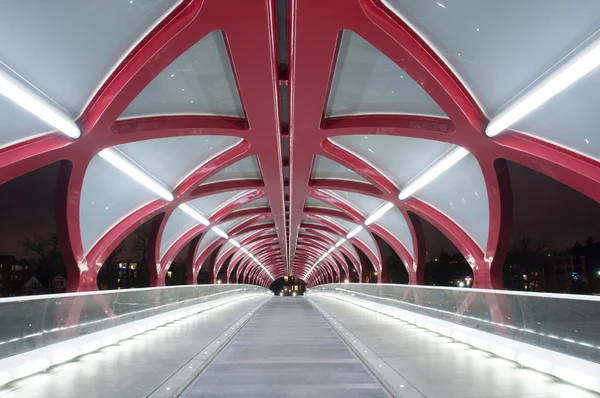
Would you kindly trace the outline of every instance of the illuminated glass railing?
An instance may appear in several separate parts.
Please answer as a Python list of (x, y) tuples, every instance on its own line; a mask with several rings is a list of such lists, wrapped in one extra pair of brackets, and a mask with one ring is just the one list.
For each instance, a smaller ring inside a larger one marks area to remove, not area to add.
[(0, 384), (28, 375), (127, 338), (145, 331), (213, 307), (250, 296), (260, 295), (273, 296), (269, 290), (253, 285), (202, 285), (198, 286), (181, 286), (53, 295), (8, 298), (0, 299)]
[(384, 284), (331, 284), (315, 287), (309, 291), (308, 295), (322, 293), (338, 293), (346, 296), (401, 309), (428, 317), (437, 319), (571, 356), (600, 364), (600, 297), (591, 296), (469, 289), (446, 288)]

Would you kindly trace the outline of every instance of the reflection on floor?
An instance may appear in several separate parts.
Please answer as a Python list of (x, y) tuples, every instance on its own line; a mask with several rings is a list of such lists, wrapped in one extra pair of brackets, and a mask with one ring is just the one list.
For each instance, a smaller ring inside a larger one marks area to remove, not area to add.
[(183, 397), (297, 397), (301, 396), (318, 397), (385, 397), (389, 396), (373, 376), (343, 342), (317, 311), (303, 297), (276, 297), (269, 301), (231, 342), (208, 368), (190, 387)]

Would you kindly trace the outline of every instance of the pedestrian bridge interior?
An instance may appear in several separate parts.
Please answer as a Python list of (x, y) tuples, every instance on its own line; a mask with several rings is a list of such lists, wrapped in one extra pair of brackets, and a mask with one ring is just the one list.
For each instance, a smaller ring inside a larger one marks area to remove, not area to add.
[[(598, 297), (504, 291), (502, 273), (509, 244), (513, 207), (508, 162), (537, 171), (598, 202), (600, 198), (600, 139), (597, 107), (600, 84), (600, 3), (590, 0), (469, 1), (353, 0), (65, 0), (58, 2), (9, 2), (0, 17), (0, 185), (52, 164), (60, 163), (56, 202), (57, 236), (67, 271), (67, 294), (0, 300), (0, 397), (320, 396), (485, 397), (596, 397), (600, 391), (600, 301)], [(147, 253), (150, 288), (98, 292), (98, 273), (109, 256), (128, 235), (145, 223), (150, 223)], [(472, 270), (472, 289), (424, 286), (426, 255), (422, 219), (435, 227), (458, 249)], [(308, 286), (308, 292), (278, 298), (269, 288), (282, 277), (296, 277)], [(165, 287), (169, 267), (185, 248), (187, 286)], [(409, 284), (389, 284), (390, 266), (404, 267)], [(391, 265), (380, 250), (380, 239), (394, 251), (401, 263)], [(197, 285), (200, 272), (208, 272), (208, 285)]]

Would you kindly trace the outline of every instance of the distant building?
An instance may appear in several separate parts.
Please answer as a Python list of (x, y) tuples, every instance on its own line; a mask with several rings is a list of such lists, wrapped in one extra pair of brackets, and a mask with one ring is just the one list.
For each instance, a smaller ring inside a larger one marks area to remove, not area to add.
[(36, 266), (28, 263), (22, 260), (16, 260), (15, 256), (7, 255), (0, 255), (0, 295), (4, 297), (9, 297), (21, 295), (22, 286), (35, 272)]
[(64, 293), (66, 289), (66, 285), (67, 281), (65, 277), (61, 274), (57, 274), (51, 281), (51, 292), (54, 293)]
[(124, 289), (131, 288), (136, 286), (136, 282), (138, 271), (138, 263), (134, 262), (122, 262), (117, 264), (117, 289)]
[(280, 295), (285, 296), (295, 296), (293, 295), (299, 296), (303, 295), (306, 289), (305, 283), (300, 279), (293, 276), (285, 276), (283, 279), (281, 288)]
[(22, 285), (21, 290), (21, 295), (36, 295), (49, 293), (47, 289), (34, 275)]

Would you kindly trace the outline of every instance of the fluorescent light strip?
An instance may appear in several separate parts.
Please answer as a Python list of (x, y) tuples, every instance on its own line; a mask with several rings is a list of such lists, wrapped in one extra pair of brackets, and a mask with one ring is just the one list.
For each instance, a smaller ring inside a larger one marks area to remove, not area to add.
[(15, 78), (0, 68), (0, 93), (18, 105), (71, 138), (78, 138), (81, 134), (79, 128), (75, 122), (67, 115), (41, 96), (20, 82)]
[(341, 245), (345, 243), (347, 239), (345, 238), (343, 238), (339, 240), (335, 245), (336, 248), (340, 247)]
[[(330, 253), (334, 251), (337, 246), (338, 248), (337, 244), (335, 247), (331, 247), (328, 251), (322, 254), (321, 256), (313, 265), (305, 275), (303, 279), (309, 278), (308, 277), (317, 265), (325, 259)], [(338, 243), (342, 242), (342, 243), (347, 239), (341, 238), (343, 239), (339, 242)]]
[(102, 150), (99, 154), (99, 156), (143, 186), (169, 201), (173, 201), (173, 196), (171, 192), (151, 176), (141, 169), (119, 151), (113, 148), (109, 148)]
[(574, 57), (544, 79), (531, 90), (492, 119), (486, 129), (486, 134), (491, 137), (496, 136), (561, 92), (596, 68), (600, 63), (600, 39), (596, 39), (594, 43)]
[(229, 239), (229, 236), (220, 228), (216, 226), (214, 226), (211, 228), (213, 232), (225, 239)]
[(209, 220), (194, 208), (190, 205), (185, 203), (178, 206), (179, 208), (189, 215), (194, 218), (202, 224), (206, 226), (210, 224)]
[(440, 159), (410, 182), (402, 190), (399, 195), (399, 199), (403, 200), (409, 197), (442, 174), (470, 153), (465, 148), (459, 147), (455, 147)]
[(388, 211), (395, 206), (390, 202), (386, 202), (386, 203), (373, 212), (364, 222), (367, 226), (371, 224), (381, 217), (382, 216)]
[[(271, 274), (268, 270), (253, 254), (249, 252), (249, 250), (244, 247), (241, 247), (240, 243), (233, 239), (229, 239), (229, 242), (234, 246), (239, 249), (261, 267), (271, 279), (271, 280), (275, 280)], [(213, 229), (215, 228), (214, 226)]]
[(363, 230), (363, 227), (359, 225), (360, 226), (355, 227), (352, 231), (347, 234), (346, 238), (349, 239), (350, 239), (356, 235)]

